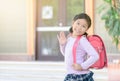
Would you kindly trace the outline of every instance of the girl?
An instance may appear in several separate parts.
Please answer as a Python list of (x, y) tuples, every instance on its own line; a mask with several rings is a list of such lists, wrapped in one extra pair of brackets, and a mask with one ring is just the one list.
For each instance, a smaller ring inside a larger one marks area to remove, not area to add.
[[(67, 38), (66, 37), (64, 33), (65, 32), (60, 32), (60, 35), (59, 33), (58, 38), (60, 46), (60, 50), (63, 55), (64, 55), (66, 68), (67, 70), (67, 74), (64, 80), (65, 81), (94, 81), (92, 77), (93, 76), (93, 72), (89, 70), (89, 67), (96, 62), (99, 58), (98, 54), (94, 48), (93, 48), (89, 42), (86, 37), (87, 35), (86, 31), (88, 30), (91, 25), (91, 21), (90, 17), (86, 14), (85, 13), (81, 13), (81, 14), (76, 15), (73, 20), (72, 24), (72, 28), (71, 26), (70, 31), (71, 35)], [(77, 36), (78, 36), (80, 35), (82, 36), (79, 42), (79, 44), (76, 50), (76, 64), (73, 63), (73, 58), (72, 49)], [(86, 61), (86, 58), (85, 58), (87, 54), (90, 56)]]

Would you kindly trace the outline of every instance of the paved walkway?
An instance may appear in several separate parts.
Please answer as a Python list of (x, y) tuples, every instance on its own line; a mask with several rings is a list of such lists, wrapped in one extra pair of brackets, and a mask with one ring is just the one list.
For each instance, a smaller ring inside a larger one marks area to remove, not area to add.
[[(0, 81), (63, 81), (65, 75), (65, 71), (64, 64), (63, 62), (21, 62), (5, 61), (0, 61)], [(106, 69), (98, 70), (91, 70), (95, 73), (94, 76), (95, 81), (107, 81), (108, 77), (107, 76), (107, 69), (105, 68)]]

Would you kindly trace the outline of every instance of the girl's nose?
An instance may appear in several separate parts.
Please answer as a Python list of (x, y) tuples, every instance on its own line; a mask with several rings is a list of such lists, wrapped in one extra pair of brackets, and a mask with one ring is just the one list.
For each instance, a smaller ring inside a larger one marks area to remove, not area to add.
[(83, 27), (80, 25), (77, 27), (80, 29)]

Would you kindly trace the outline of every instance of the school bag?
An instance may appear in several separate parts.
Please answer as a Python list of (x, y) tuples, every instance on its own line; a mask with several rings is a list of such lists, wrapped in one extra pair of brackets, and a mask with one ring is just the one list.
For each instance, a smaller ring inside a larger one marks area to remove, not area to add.
[[(89, 67), (92, 68), (97, 69), (101, 69), (105, 67), (107, 67), (107, 59), (106, 50), (103, 42), (100, 36), (96, 35), (90, 35), (92, 36), (88, 36), (87, 38), (90, 43), (95, 49), (98, 53), (99, 54), (99, 58), (98, 61), (97, 61), (91, 66)], [(75, 43), (74, 44), (72, 52), (73, 50), (73, 62), (76, 63), (76, 49), (78, 45), (79, 39), (80, 41), (81, 36), (78, 36), (76, 39)]]

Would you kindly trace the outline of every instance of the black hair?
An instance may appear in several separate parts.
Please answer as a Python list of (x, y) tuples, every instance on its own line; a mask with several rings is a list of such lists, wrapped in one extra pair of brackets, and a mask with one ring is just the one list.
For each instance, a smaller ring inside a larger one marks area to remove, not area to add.
[[(73, 19), (73, 21), (76, 21), (78, 19), (85, 19), (86, 20), (88, 24), (88, 28), (90, 28), (91, 24), (91, 20), (89, 16), (87, 14), (83, 13), (79, 14), (77, 14)], [(70, 33), (73, 33), (72, 26), (69, 30)], [(86, 31), (84, 35), (87, 35)]]

